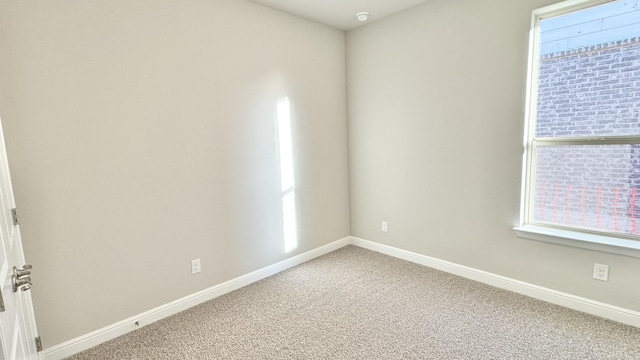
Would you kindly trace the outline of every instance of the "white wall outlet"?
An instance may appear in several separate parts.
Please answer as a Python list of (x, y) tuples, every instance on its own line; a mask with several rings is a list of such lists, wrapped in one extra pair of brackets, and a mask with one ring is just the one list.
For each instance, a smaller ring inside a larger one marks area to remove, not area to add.
[(201, 263), (200, 259), (193, 259), (195, 260), (191, 260), (191, 270), (192, 274), (200, 273), (201, 271)]
[(609, 267), (608, 265), (599, 264), (594, 262), (593, 279), (604, 281), (608, 281), (608, 277)]
[(384, 232), (388, 232), (388, 225), (387, 221), (382, 221), (381, 224), (381, 231)]

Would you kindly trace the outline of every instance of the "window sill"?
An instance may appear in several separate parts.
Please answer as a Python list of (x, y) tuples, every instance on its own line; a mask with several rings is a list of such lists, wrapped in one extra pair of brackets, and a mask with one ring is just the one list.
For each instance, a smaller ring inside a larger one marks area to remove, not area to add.
[(567, 230), (530, 225), (526, 225), (513, 228), (518, 237), (528, 239), (587, 249), (640, 258), (640, 241), (630, 240), (626, 239)]

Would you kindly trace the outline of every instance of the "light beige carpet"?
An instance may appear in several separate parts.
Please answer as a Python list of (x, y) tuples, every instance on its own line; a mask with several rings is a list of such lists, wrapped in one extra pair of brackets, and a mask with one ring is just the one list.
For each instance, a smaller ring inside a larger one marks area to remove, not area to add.
[(553, 305), (425, 267), (352, 246), (351, 245), (143, 328), (72, 357), (77, 360), (82, 359), (640, 359), (640, 329), (624, 325)]

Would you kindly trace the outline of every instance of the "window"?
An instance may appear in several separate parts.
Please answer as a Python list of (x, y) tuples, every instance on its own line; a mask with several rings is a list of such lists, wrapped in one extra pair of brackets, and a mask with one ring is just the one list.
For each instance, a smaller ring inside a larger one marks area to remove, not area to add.
[(561, 243), (640, 257), (640, 10), (638, 1), (570, 0), (534, 11), (532, 22), (526, 124), (521, 225), (515, 229), (519, 236)]

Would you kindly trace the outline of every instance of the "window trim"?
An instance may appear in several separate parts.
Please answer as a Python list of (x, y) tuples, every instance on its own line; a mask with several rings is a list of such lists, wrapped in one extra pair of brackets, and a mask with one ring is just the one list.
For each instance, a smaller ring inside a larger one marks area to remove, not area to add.
[(640, 243), (639, 241), (585, 232), (567, 230), (548, 226), (526, 225), (522, 225), (513, 228), (517, 236), (524, 239), (533, 240), (586, 249), (640, 258)]
[(640, 241), (622, 235), (618, 236), (611, 234), (599, 232), (592, 232), (575, 228), (568, 228), (536, 223), (531, 220), (534, 206), (532, 188), (535, 183), (536, 148), (541, 146), (560, 145), (603, 145), (626, 144), (640, 144), (640, 136), (608, 136), (585, 138), (540, 138), (536, 139), (530, 134), (535, 134), (535, 126), (537, 113), (538, 89), (537, 80), (539, 73), (539, 22), (545, 19), (616, 1), (614, 0), (568, 0), (532, 11), (530, 32), (527, 73), (523, 152), (523, 159), (520, 216), (520, 225), (513, 228), (518, 237), (528, 239), (635, 257), (640, 258)]

